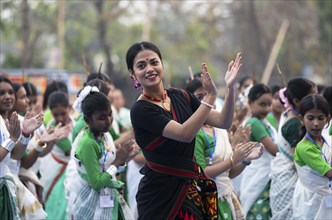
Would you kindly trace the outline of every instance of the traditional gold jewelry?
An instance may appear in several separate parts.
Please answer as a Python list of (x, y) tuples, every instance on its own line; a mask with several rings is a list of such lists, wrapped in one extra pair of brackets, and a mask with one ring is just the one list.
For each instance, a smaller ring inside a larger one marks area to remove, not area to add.
[(47, 147), (47, 143), (43, 143), (45, 144), (41, 145), (42, 144), (38, 141), (40, 140), (35, 141), (37, 142), (37, 146), (35, 148), (36, 151), (40, 153), (44, 151), (44, 149)]
[(234, 162), (232, 156), (230, 157), (231, 167), (233, 167), (234, 166)]
[(111, 148), (110, 146), (105, 146), (106, 151), (109, 152), (110, 152)]
[(167, 93), (164, 89), (163, 98), (162, 100), (161, 100), (150, 96), (146, 94), (142, 91), (142, 95), (146, 98), (153, 101), (157, 102), (161, 102), (162, 105), (165, 110), (170, 111), (171, 111), (171, 104), (166, 101), (167, 99)]

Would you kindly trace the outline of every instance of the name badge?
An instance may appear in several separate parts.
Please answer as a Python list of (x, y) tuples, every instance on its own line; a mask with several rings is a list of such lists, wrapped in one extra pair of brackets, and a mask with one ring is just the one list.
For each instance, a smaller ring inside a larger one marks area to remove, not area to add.
[(101, 190), (100, 197), (100, 208), (110, 208), (114, 207), (114, 201), (113, 190), (108, 188), (105, 188)]
[(110, 208), (114, 207), (114, 197), (111, 195), (103, 195), (105, 196), (100, 196), (100, 208)]

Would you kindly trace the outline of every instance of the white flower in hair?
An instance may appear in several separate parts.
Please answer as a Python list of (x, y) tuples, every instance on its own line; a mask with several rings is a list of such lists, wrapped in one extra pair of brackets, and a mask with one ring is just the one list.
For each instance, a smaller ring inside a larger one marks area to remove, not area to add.
[(85, 98), (91, 93), (89, 92), (99, 92), (99, 89), (95, 86), (91, 87), (90, 85), (86, 86), (85, 86), (81, 92), (80, 91), (79, 95), (75, 101), (73, 105), (74, 110), (80, 113), (82, 113), (82, 103)]

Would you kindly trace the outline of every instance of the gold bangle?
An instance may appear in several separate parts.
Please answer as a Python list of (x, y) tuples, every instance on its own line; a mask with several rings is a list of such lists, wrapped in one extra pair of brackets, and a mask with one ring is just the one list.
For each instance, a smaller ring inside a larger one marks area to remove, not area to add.
[(234, 162), (232, 156), (229, 158), (231, 163), (231, 167), (232, 167), (234, 166)]
[(202, 104), (210, 108), (214, 108), (214, 106), (206, 102), (202, 101), (201, 100), (201, 104)]
[(47, 143), (44, 143), (43, 146), (41, 146), (38, 144), (35, 148), (36, 151), (40, 153), (42, 153), (47, 146)]

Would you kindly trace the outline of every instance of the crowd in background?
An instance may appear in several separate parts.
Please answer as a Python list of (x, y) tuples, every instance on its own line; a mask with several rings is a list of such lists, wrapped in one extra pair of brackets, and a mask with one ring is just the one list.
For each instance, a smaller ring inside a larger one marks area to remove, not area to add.
[[(139, 134), (134, 132), (132, 126), (130, 109), (125, 107), (125, 99), (121, 90), (104, 74), (99, 72), (89, 74), (74, 103), (70, 102), (66, 85), (60, 81), (51, 81), (43, 94), (38, 94), (36, 86), (28, 82), (22, 84), (14, 83), (0, 75), (0, 219), (137, 219), (139, 215), (136, 196), (146, 160), (139, 146)], [(289, 80), (286, 85), (268, 85), (257, 83), (251, 76), (245, 76), (241, 73), (236, 85), (234, 115), (229, 129), (221, 129), (204, 123), (195, 136), (194, 158), (207, 176), (215, 181), (218, 193), (218, 219), (332, 219), (331, 171), (332, 155), (332, 128), (331, 124), (332, 102), (332, 86), (318, 86), (308, 79), (300, 77)], [(180, 89), (191, 94), (204, 105), (211, 105), (204, 101), (207, 94), (205, 82), (202, 83), (204, 69)], [(218, 110), (228, 107), (223, 98), (219, 96), (211, 108)], [(134, 87), (140, 87), (134, 79)]]

